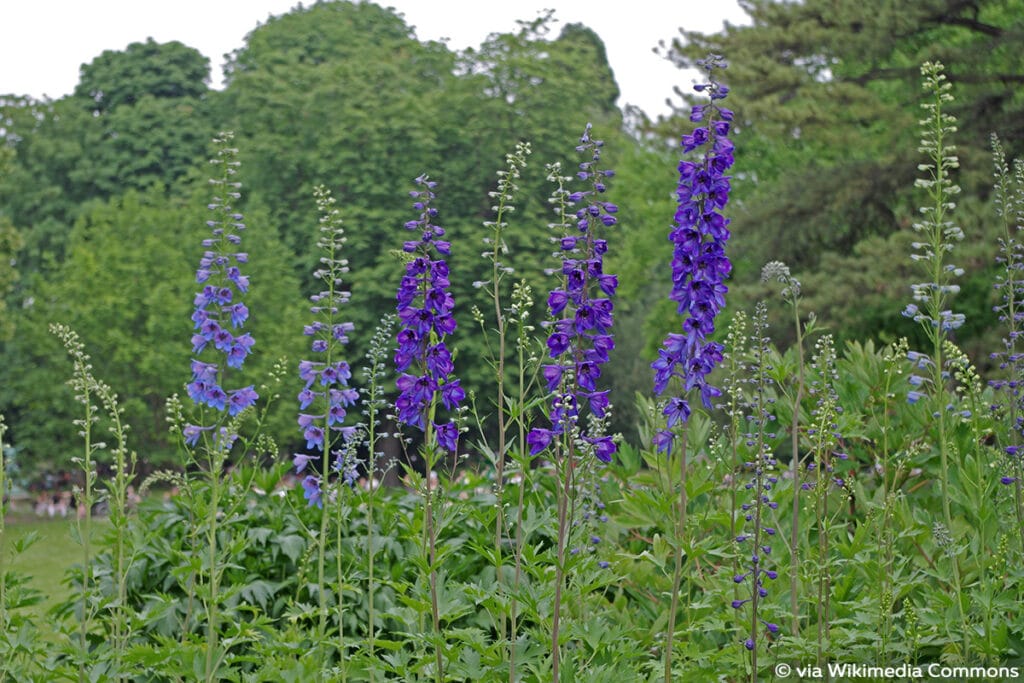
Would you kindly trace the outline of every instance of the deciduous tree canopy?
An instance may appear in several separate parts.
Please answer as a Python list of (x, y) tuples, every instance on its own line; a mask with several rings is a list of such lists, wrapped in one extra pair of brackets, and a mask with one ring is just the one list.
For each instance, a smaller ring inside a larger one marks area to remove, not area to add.
[[(272, 252), (269, 278), (285, 283), (260, 307), (252, 303), (254, 322), (270, 332), (256, 350), (263, 363), (301, 342), (302, 295), (315, 292), (317, 221), (312, 189), (322, 183), (331, 190), (346, 225), (353, 321), (352, 361), (358, 361), (380, 315), (393, 309), (401, 265), (392, 253), (404, 241), (413, 178), (425, 173), (438, 183), (435, 207), (452, 243), (452, 291), (461, 328), (452, 341), (467, 389), (486, 387), (493, 378), (469, 311), (488, 302), (472, 282), (486, 279), (490, 264), (479, 257), (503, 156), (523, 139), (533, 146), (506, 234), (507, 265), (533, 286), (536, 301), (552, 286), (544, 271), (552, 266), (545, 163), (560, 161), (571, 172), (576, 141), (588, 121), (606, 144), (603, 160), (619, 172), (609, 185), (621, 212), (605, 267), (623, 274), (616, 319), (627, 327), (607, 372), (621, 405), (632, 403), (633, 391), (650, 391), (646, 366), (659, 340), (678, 323), (671, 301), (666, 234), (673, 220), (676, 152), (664, 144), (691, 127), (687, 110), (627, 132), (615, 103), (619, 92), (600, 37), (584, 25), (571, 24), (552, 34), (550, 16), (522, 22), (515, 32), (491, 35), (479, 47), (455, 53), (442, 43), (420, 41), (399, 14), (371, 3), (336, 1), (301, 7), (255, 28), (228, 61), (225, 91), (209, 90), (209, 60), (181, 43), (140, 42), (105, 52), (84, 67), (75, 94), (51, 102), (10, 95), (0, 98), (0, 138), (10, 166), (0, 177), (0, 250), (17, 250), (13, 264), (21, 275), (8, 298), (8, 328), (17, 332), (3, 348), (0, 408), (10, 419), (14, 440), (59, 457), (57, 438), (68, 416), (51, 405), (64, 368), (51, 363), (45, 325), (58, 319), (79, 326), (84, 340), (139, 419), (145, 447), (163, 448), (158, 418), (160, 398), (186, 380), (188, 284), (197, 256), (208, 141), (217, 130), (234, 129), (242, 163), (244, 210), (253, 217), (253, 243)], [(727, 56), (731, 106), (735, 111), (731, 257), (736, 264), (726, 314), (763, 294), (754, 281), (764, 262), (781, 258), (804, 281), (807, 300), (844, 336), (889, 336), (900, 333), (899, 301), (907, 298), (905, 233), (919, 202), (914, 190), (919, 65), (926, 60), (942, 60), (955, 87), (964, 193), (984, 197), (989, 183), (988, 134), (999, 132), (1011, 158), (1020, 155), (1024, 139), (1024, 0), (929, 0), (911, 3), (888, 0), (742, 0), (751, 21), (708, 35), (683, 29), (664, 54), (683, 67), (712, 51)], [(983, 336), (991, 297), (985, 275), (964, 283), (963, 299), (978, 307), (961, 334)], [(987, 209), (979, 199), (962, 208), (961, 221), (967, 236), (985, 234)], [(993, 259), (979, 238), (965, 253), (971, 267), (982, 268)], [(633, 429), (623, 407), (618, 427)]]

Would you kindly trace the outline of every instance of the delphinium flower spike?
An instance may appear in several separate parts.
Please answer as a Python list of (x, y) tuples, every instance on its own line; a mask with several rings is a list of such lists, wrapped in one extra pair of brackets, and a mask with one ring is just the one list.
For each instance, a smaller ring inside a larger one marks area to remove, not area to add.
[(435, 198), (435, 183), (423, 174), (414, 181), (421, 189), (409, 192), (414, 201), (413, 208), (419, 212), (418, 219), (406, 223), (405, 228), (418, 234), (420, 239), (405, 241), (403, 250), (410, 255), (397, 294), (397, 313), (400, 327), (394, 361), (399, 375), (396, 382), (400, 393), (396, 401), (399, 422), (431, 434), (435, 445), (452, 453), (457, 452), (458, 428), (454, 421), (437, 423), (435, 413), (439, 401), (448, 411), (455, 411), (465, 398), (465, 393), (454, 373), (453, 357), (444, 340), (458, 327), (453, 314), (454, 300), (449, 291), (449, 268), (443, 257), (450, 255), (450, 243), (442, 239), (446, 230), (433, 223), (438, 211), (430, 204)]
[[(955, 206), (954, 198), (961, 189), (952, 181), (952, 172), (960, 166), (951, 139), (956, 130), (956, 119), (945, 111), (954, 99), (941, 63), (926, 62), (921, 69), (926, 100), (921, 106), (926, 115), (920, 122), (922, 136), (919, 151), (925, 154), (926, 162), (918, 166), (925, 176), (915, 180), (915, 186), (925, 191), (928, 200), (921, 208), (922, 219), (912, 225), (920, 241), (913, 242), (912, 260), (918, 262), (928, 278), (926, 282), (911, 284), (914, 303), (908, 304), (902, 313), (921, 325), (930, 344), (930, 354), (917, 354), (909, 358), (930, 376), (911, 375), (911, 382), (918, 381), (928, 385), (928, 391), (910, 391), (907, 399), (914, 401), (926, 397), (933, 416), (932, 429), (939, 453), (939, 478), (944, 528), (953, 534), (950, 491), (950, 472), (955, 469), (950, 462), (951, 439), (946, 411), (947, 399), (951, 398), (943, 345), (944, 340), (965, 322), (965, 315), (951, 311), (950, 299), (960, 290), (954, 279), (963, 275), (963, 269), (947, 262), (955, 243), (964, 240), (964, 231), (952, 220), (951, 213)], [(962, 600), (955, 600), (964, 642), (964, 657), (969, 653), (968, 624)], [(949, 554), (954, 594), (960, 596), (961, 578), (958, 556)]]
[[(336, 480), (352, 487), (357, 476), (354, 441), (358, 428), (345, 425), (348, 410), (358, 401), (358, 392), (348, 384), (352, 374), (349, 364), (341, 357), (355, 326), (342, 318), (341, 309), (349, 300), (350, 294), (343, 280), (349, 266), (342, 253), (346, 240), (341, 216), (329, 191), (323, 185), (313, 189), (319, 215), (320, 236), (317, 245), (321, 253), (320, 266), (313, 274), (322, 289), (310, 297), (312, 320), (302, 331), (310, 340), (310, 350), (317, 360), (301, 360), (298, 365), (298, 374), (304, 385), (297, 398), (299, 404), (298, 427), (305, 441), (305, 452), (293, 455), (293, 463), (298, 473), (308, 472), (302, 481), (303, 494), (309, 505), (322, 508), (331, 470), (338, 473)], [(318, 639), (324, 639), (327, 631), (328, 617), (327, 587), (325, 574), (329, 515), (325, 513), (320, 516), (319, 529), (313, 536), (317, 559)], [(333, 494), (336, 527), (339, 532), (344, 501), (340, 485), (336, 485)], [(343, 599), (343, 586), (337, 585), (335, 599), (340, 611)], [(319, 461), (319, 472), (306, 471), (309, 463)]]
[[(613, 322), (613, 297), (618, 285), (617, 276), (604, 273), (603, 258), (608, 248), (607, 240), (599, 237), (598, 229), (615, 226), (618, 207), (604, 198), (607, 180), (615, 172), (600, 167), (600, 155), (603, 142), (592, 138), (588, 123), (576, 150), (588, 158), (579, 164), (578, 179), (587, 182), (586, 189), (569, 193), (564, 187), (565, 178), (553, 169), (548, 178), (560, 183), (554, 200), (562, 205), (563, 221), (555, 225), (564, 233), (555, 237), (561, 256), (561, 287), (551, 291), (548, 298), (548, 308), (553, 320), (548, 325), (551, 331), (547, 339), (548, 356), (556, 362), (542, 367), (548, 391), (553, 394), (550, 428), (535, 428), (527, 435), (531, 454), (537, 454), (549, 447), (556, 438), (580, 439), (599, 461), (610, 462), (617, 448), (610, 436), (588, 432), (580, 426), (580, 410), (586, 405), (597, 418), (604, 418), (608, 405), (608, 390), (598, 390), (597, 381), (614, 345), (611, 329)], [(574, 221), (569, 218), (569, 207), (576, 207)]]
[[(715, 331), (715, 317), (724, 308), (727, 289), (724, 281), (731, 272), (731, 264), (725, 252), (729, 221), (722, 213), (729, 199), (730, 178), (726, 173), (733, 164), (733, 145), (728, 138), (733, 112), (720, 104), (728, 94), (728, 87), (718, 82), (716, 71), (726, 68), (725, 60), (713, 55), (698, 63), (708, 75), (708, 82), (695, 86), (695, 90), (709, 95), (710, 103), (693, 107), (690, 120), (701, 125), (682, 138), (684, 154), (700, 150), (703, 155), (696, 161), (684, 160), (679, 163), (678, 205), (669, 239), (673, 243), (671, 299), (677, 302), (677, 312), (684, 317), (681, 332), (668, 334), (657, 360), (652, 363), (655, 393), (660, 396), (667, 390), (673, 377), (680, 380), (682, 393), (671, 397), (664, 408), (669, 430), (678, 423), (686, 423), (692, 413), (688, 393), (697, 390), (705, 407), (712, 408), (712, 400), (722, 392), (707, 382), (707, 376), (722, 358), (722, 345), (709, 339)], [(671, 432), (658, 434), (658, 449), (666, 453), (672, 444)]]
[[(733, 164), (733, 146), (728, 137), (733, 113), (721, 105), (729, 89), (718, 81), (716, 72), (727, 67), (722, 57), (712, 55), (697, 63), (707, 74), (707, 82), (696, 86), (695, 91), (708, 94), (711, 102), (692, 107), (690, 121), (700, 125), (681, 139), (685, 155), (699, 150), (702, 156), (695, 161), (685, 159), (679, 162), (679, 180), (676, 191), (678, 204), (669, 238), (673, 245), (671, 299), (677, 302), (677, 312), (684, 317), (681, 332), (669, 334), (653, 364), (655, 394), (662, 396), (677, 377), (679, 386), (663, 404), (665, 428), (656, 432), (652, 441), (659, 452), (670, 453), (677, 425), (685, 428), (691, 415), (690, 392), (696, 390), (706, 408), (712, 409), (712, 399), (720, 395), (720, 390), (707, 383), (707, 376), (722, 359), (723, 346), (709, 339), (715, 330), (715, 318), (725, 305), (725, 279), (731, 271), (731, 264), (725, 253), (725, 243), (729, 237), (728, 220), (721, 214), (729, 199), (730, 178), (725, 174)], [(665, 645), (664, 662), (665, 680), (670, 682), (672, 675), (672, 652), (682, 573), (682, 539), (686, 524), (686, 436), (685, 431), (679, 462), (680, 488), (675, 531), (673, 594)]]
[[(240, 184), (235, 178), (239, 164), (236, 149), (230, 147), (231, 133), (223, 133), (214, 141), (217, 146), (217, 157), (210, 162), (220, 167), (220, 177), (210, 181), (216, 193), (208, 207), (214, 215), (207, 223), (213, 234), (202, 242), (204, 250), (195, 279), (203, 287), (194, 299), (192, 350), (195, 355), (191, 363), (192, 379), (186, 388), (190, 397), (198, 406), (208, 407), (233, 417), (254, 404), (258, 397), (253, 385), (227, 390), (221, 386), (228, 369), (240, 369), (255, 343), (250, 334), (241, 331), (250, 314), (241, 297), (249, 290), (249, 277), (241, 273), (241, 267), (248, 263), (248, 255), (240, 250), (241, 234), (244, 230), (243, 216), (232, 205), (240, 199)], [(221, 440), (220, 448), (226, 448), (234, 435), (221, 434), (219, 419), (216, 425), (186, 425), (183, 431), (187, 446), (196, 446), (203, 435), (212, 434), (214, 440)]]
[[(446, 231), (434, 222), (439, 212), (432, 205), (436, 183), (422, 174), (415, 181), (419, 188), (410, 192), (418, 218), (405, 224), (405, 228), (416, 233), (419, 239), (406, 241), (403, 248), (408, 256), (403, 277), (397, 292), (397, 313), (400, 327), (394, 359), (398, 376), (396, 383), (400, 393), (395, 403), (399, 423), (422, 430), (426, 436), (423, 451), (426, 463), (424, 509), (424, 550), (429, 567), (434, 567), (436, 534), (433, 519), (433, 470), (441, 451), (457, 454), (460, 429), (455, 419), (440, 423), (437, 418), (439, 404), (451, 412), (456, 412), (466, 395), (454, 373), (453, 357), (445, 342), (446, 337), (455, 331), (454, 301), (449, 291), (449, 268), (443, 257), (450, 255), (450, 243), (442, 239)], [(429, 578), (432, 620), (436, 637), (442, 638), (438, 597), (437, 572), (432, 569)], [(435, 648), (437, 681), (443, 680), (443, 660), (441, 648)]]
[[(183, 434), (190, 458), (198, 464), (197, 452), (204, 456), (210, 496), (204, 532), (207, 549), (201, 580), (205, 583), (206, 639), (205, 678), (213, 678), (219, 647), (219, 586), (223, 571), (219, 540), (219, 502), (224, 494), (223, 472), (227, 457), (238, 437), (237, 427), (242, 413), (254, 405), (258, 396), (252, 385), (227, 391), (221, 386), (230, 370), (240, 369), (254, 346), (252, 335), (239, 332), (250, 315), (241, 298), (249, 289), (249, 279), (240, 268), (248, 263), (248, 255), (240, 250), (241, 234), (245, 228), (242, 215), (234, 206), (240, 199), (241, 184), (236, 178), (238, 171), (237, 150), (230, 146), (232, 134), (224, 133), (214, 140), (218, 155), (211, 162), (220, 168), (220, 177), (211, 180), (215, 195), (209, 205), (214, 217), (207, 222), (213, 236), (203, 241), (204, 251), (195, 277), (202, 289), (195, 297), (192, 373), (192, 381), (187, 385), (188, 394), (198, 406), (200, 424), (185, 424)], [(215, 416), (208, 416), (208, 409), (216, 410)]]
[[(616, 225), (618, 207), (605, 199), (607, 179), (614, 175), (613, 171), (601, 168), (600, 157), (603, 142), (592, 137), (592, 126), (588, 123), (575, 150), (585, 158), (575, 176), (586, 183), (585, 189), (573, 192), (565, 188), (571, 178), (561, 175), (560, 164), (548, 165), (549, 179), (557, 185), (551, 200), (559, 220), (550, 226), (559, 232), (552, 240), (558, 245), (560, 284), (548, 296), (549, 313), (547, 347), (549, 356), (554, 362), (542, 367), (547, 389), (552, 395), (549, 427), (534, 427), (527, 436), (527, 443), (533, 456), (553, 447), (560, 480), (558, 484), (558, 536), (556, 548), (555, 591), (551, 631), (552, 675), (556, 681), (559, 675), (561, 602), (565, 573), (565, 557), (569, 526), (569, 500), (572, 495), (575, 468), (582, 458), (592, 458), (609, 463), (617, 449), (615, 442), (600, 429), (609, 408), (608, 391), (597, 390), (597, 382), (614, 346), (611, 330), (613, 322), (613, 297), (618, 285), (618, 277), (604, 273), (603, 258), (608, 249), (608, 242), (599, 236), (599, 230)], [(591, 428), (581, 423), (581, 411), (587, 408), (596, 419), (590, 422)]]
[[(306, 452), (294, 454), (293, 461), (297, 473), (307, 472), (302, 484), (308, 504), (322, 507), (322, 486), (330, 467), (339, 472), (353, 472), (354, 462), (345, 462), (348, 450), (339, 446), (355, 434), (357, 428), (344, 425), (348, 411), (358, 400), (358, 392), (349, 385), (351, 370), (348, 363), (341, 358), (341, 352), (354, 328), (353, 324), (342, 319), (340, 308), (348, 302), (350, 294), (342, 278), (348, 271), (348, 261), (340, 256), (346, 240), (339, 211), (334, 207), (335, 201), (326, 188), (320, 186), (313, 191), (318, 208), (321, 237), (318, 241), (321, 267), (313, 273), (324, 289), (311, 296), (313, 321), (304, 327), (303, 334), (311, 339), (310, 350), (318, 356), (318, 360), (301, 360), (297, 369), (304, 386), (298, 396), (299, 408), (298, 425), (306, 444)], [(319, 474), (307, 470), (308, 463), (321, 459)], [(328, 458), (334, 458), (333, 464), (328, 463)]]

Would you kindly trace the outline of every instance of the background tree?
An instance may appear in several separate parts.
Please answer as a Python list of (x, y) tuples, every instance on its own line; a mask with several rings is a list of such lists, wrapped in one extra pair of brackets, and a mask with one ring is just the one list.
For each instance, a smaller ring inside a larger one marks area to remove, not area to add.
[[(712, 51), (729, 57), (728, 79), (737, 116), (735, 198), (730, 210), (735, 239), (732, 250), (738, 261), (732, 289), (736, 303), (758, 297), (757, 275), (764, 262), (781, 259), (799, 273), (812, 304), (830, 300), (827, 319), (841, 338), (886, 337), (906, 332), (897, 303), (906, 293), (900, 276), (907, 253), (896, 236), (914, 219), (914, 174), (919, 163), (914, 132), (918, 114), (918, 67), (926, 60), (943, 61), (955, 90), (957, 118), (962, 122), (956, 140), (962, 165), (959, 181), (967, 196), (987, 197), (990, 183), (988, 137), (992, 131), (1014, 141), (1009, 154), (1016, 157), (1024, 147), (1024, 103), (1018, 95), (1024, 78), (1024, 54), (1018, 49), (1024, 35), (1024, 4), (1019, 0), (932, 0), (911, 4), (886, 0), (805, 0), (798, 2), (742, 0), (750, 25), (729, 25), (713, 34), (682, 30), (665, 54), (683, 68)], [(976, 333), (993, 323), (985, 273), (977, 281), (964, 283), (964, 298), (975, 302)], [(986, 234), (987, 213), (980, 206), (961, 219), (969, 240)], [(678, 134), (686, 106), (647, 130), (670, 138)], [(977, 266), (992, 262), (994, 254), (974, 255)], [(973, 330), (963, 329), (959, 338), (967, 340)], [(866, 307), (863, 296), (874, 297)]]
[(150, 38), (143, 42), (130, 43), (124, 50), (106, 50), (88, 64), (82, 66), (73, 96), (93, 113), (103, 115), (123, 105), (136, 105), (146, 96), (161, 99), (201, 98), (207, 94), (210, 69), (209, 60), (198, 51), (177, 41), (159, 43)]
[[(14, 326), (9, 317), (6, 298), (17, 279), (16, 262), (16, 254), (23, 244), (20, 234), (4, 211), (0, 207), (0, 341), (5, 341), (13, 334)], [(8, 148), (0, 147), (0, 178), (7, 175), (12, 165), (13, 151)]]
[[(316, 184), (325, 183), (336, 197), (346, 225), (354, 321), (359, 330), (370, 331), (383, 313), (394, 310), (394, 290), (402, 269), (392, 253), (405, 239), (402, 226), (410, 217), (407, 195), (414, 177), (426, 173), (439, 183), (437, 209), (453, 243), (453, 290), (462, 327), (454, 342), (460, 351), (459, 372), (470, 390), (490, 380), (469, 311), (472, 304), (483, 301), (471, 282), (486, 279), (487, 264), (479, 258), (496, 177), (505, 155), (522, 139), (532, 142), (534, 164), (524, 173), (522, 198), (508, 240), (511, 251), (508, 263), (542, 290), (549, 218), (544, 163), (560, 159), (574, 165), (574, 142), (588, 121), (613, 134), (622, 120), (614, 104), (618, 92), (599, 37), (581, 26), (567, 26), (555, 40), (548, 39), (548, 19), (523, 23), (516, 34), (494, 34), (478, 49), (456, 55), (440, 42), (421, 43), (398, 15), (370, 3), (326, 2), (273, 19), (254, 30), (228, 63), (228, 86), (218, 105), (228, 126), (238, 131), (243, 164), (251, 178), (251, 194), (266, 206), (294, 255), (297, 273), (305, 280), (314, 269), (314, 217), (302, 211)], [(364, 350), (368, 335), (354, 335), (352, 349), (357, 358)]]
[[(65, 466), (75, 434), (67, 427), (79, 411), (64, 383), (69, 371), (57, 340), (46, 330), (49, 323), (58, 319), (77, 330), (94, 360), (94, 373), (118, 391), (144, 469), (176, 464), (164, 412), (165, 399), (173, 393), (183, 394), (189, 376), (192, 299), (198, 288), (193, 276), (202, 252), (201, 240), (206, 236), (208, 187), (200, 186), (191, 200), (169, 203), (159, 188), (89, 205), (70, 234), (66, 259), (52, 277), (36, 284), (33, 301), (19, 318), (18, 335), (5, 346), (0, 377), (0, 410), (11, 417), (13, 438), (21, 450), (42, 461)], [(254, 384), (264, 380), (274, 361), (287, 354), (296, 364), (303, 340), (299, 290), (278, 242), (265, 217), (249, 216), (243, 244), (253, 263), (252, 288), (246, 302), (252, 313), (250, 330), (256, 341), (252, 365), (245, 369)], [(293, 407), (282, 405), (270, 427), (286, 434), (291, 422), (285, 411)]]
[(0, 130), (4, 146), (15, 151), (13, 168), (0, 182), (0, 204), (24, 232), (25, 246), (20, 258), (25, 273), (33, 273), (63, 260), (66, 239), (87, 200), (112, 198), (128, 190), (159, 186), (171, 191), (203, 157), (214, 128), (207, 98), (209, 62), (201, 53), (178, 42), (162, 44), (150, 41), (130, 44), (125, 51), (107, 50), (83, 68), (74, 94), (53, 102), (18, 96), (0, 97)]

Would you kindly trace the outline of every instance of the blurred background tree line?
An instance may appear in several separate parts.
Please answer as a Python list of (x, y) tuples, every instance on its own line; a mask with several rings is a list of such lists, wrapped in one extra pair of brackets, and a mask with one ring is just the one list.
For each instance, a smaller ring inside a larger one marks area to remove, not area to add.
[[(606, 144), (605, 159), (617, 171), (608, 196), (621, 207), (605, 267), (620, 274), (615, 355), (604, 380), (617, 407), (613, 429), (634, 438), (633, 395), (651, 390), (647, 365), (664, 335), (680, 323), (666, 296), (670, 289), (667, 233), (674, 213), (678, 136), (690, 130), (687, 86), (664, 85), (676, 113), (655, 121), (615, 106), (619, 92), (600, 37), (582, 24), (551, 31), (550, 16), (521, 23), (518, 32), (492, 35), (478, 48), (455, 53), (442, 43), (420, 41), (400, 16), (371, 3), (321, 2), (262, 23), (230, 57), (224, 91), (209, 88), (209, 60), (183, 43), (140, 42), (83, 64), (76, 92), (53, 102), (0, 94), (0, 404), (22, 470), (64, 467), (77, 451), (68, 362), (45, 326), (62, 320), (80, 332), (94, 360), (95, 372), (120, 393), (141, 459), (150, 469), (176, 463), (162, 405), (188, 381), (190, 309), (206, 218), (208, 142), (218, 130), (234, 129), (242, 163), (245, 247), (251, 256), (251, 330), (258, 343), (250, 377), (259, 378), (282, 355), (294, 365), (304, 354), (305, 297), (315, 291), (317, 219), (311, 191), (320, 183), (332, 190), (345, 219), (352, 299), (348, 312), (357, 327), (349, 358), (357, 367), (380, 315), (392, 310), (401, 266), (392, 253), (404, 239), (412, 179), (425, 172), (438, 182), (439, 220), (453, 240), (451, 267), (459, 321), (457, 370), (487, 415), (493, 382), (471, 306), (492, 310), (472, 282), (487, 279), (488, 263), (480, 258), (497, 172), (520, 139), (533, 145), (508, 233), (508, 264), (533, 286), (540, 321), (552, 266), (545, 164), (559, 160), (571, 173), (576, 139), (589, 121)], [(767, 292), (757, 281), (763, 263), (783, 259), (803, 282), (807, 309), (840, 338), (888, 340), (916, 332), (899, 314), (916, 277), (909, 265), (909, 227), (915, 213), (920, 63), (941, 59), (954, 86), (963, 195), (957, 218), (969, 237), (956, 262), (968, 270), (957, 304), (968, 320), (958, 339), (981, 365), (998, 345), (992, 286), (997, 225), (988, 202), (991, 182), (989, 133), (998, 132), (1013, 159), (1024, 145), (1024, 0), (806, 0), (799, 2), (740, 0), (751, 22), (706, 35), (685, 30), (660, 50), (682, 68), (711, 51), (727, 56), (737, 145), (730, 254), (736, 265), (728, 309), (747, 309)], [(279, 400), (271, 428), (281, 439), (292, 433), (298, 380)], [(788, 332), (780, 327), (774, 337), (785, 346)]]

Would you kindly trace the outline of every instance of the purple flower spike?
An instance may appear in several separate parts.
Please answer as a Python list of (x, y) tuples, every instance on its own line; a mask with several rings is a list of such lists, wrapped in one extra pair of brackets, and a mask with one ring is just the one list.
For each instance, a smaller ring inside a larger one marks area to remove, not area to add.
[[(465, 398), (465, 392), (454, 375), (453, 358), (444, 339), (457, 328), (452, 312), (456, 303), (448, 290), (450, 285), (448, 265), (443, 258), (434, 258), (435, 254), (450, 255), (450, 242), (436, 239), (444, 234), (444, 229), (432, 223), (438, 212), (430, 205), (436, 197), (434, 191), (436, 184), (426, 176), (419, 176), (415, 181), (420, 188), (409, 193), (414, 200), (413, 208), (420, 213), (418, 220), (406, 222), (405, 227), (419, 235), (420, 239), (406, 242), (404, 250), (413, 256), (407, 263), (396, 296), (400, 328), (396, 337), (397, 347), (394, 357), (396, 367), (401, 374), (396, 383), (400, 393), (396, 401), (399, 422), (426, 431), (428, 424), (427, 415), (439, 401), (450, 411), (456, 410)], [(435, 423), (431, 426), (436, 445), (450, 452), (457, 452), (459, 430), (455, 422)]]
[[(224, 225), (241, 221), (241, 217), (229, 203), (239, 198), (238, 183), (231, 178), (236, 171), (235, 150), (230, 147), (231, 134), (224, 134), (215, 140), (219, 147), (218, 157), (212, 161), (222, 169), (221, 177), (210, 181), (217, 189), (217, 196), (209, 206), (215, 217), (206, 223), (212, 228), (212, 237), (203, 240), (204, 249), (196, 274), (196, 281), (203, 288), (194, 295), (192, 319), (195, 331), (191, 337), (192, 353), (205, 359), (192, 359), (192, 380), (185, 388), (194, 403), (236, 416), (255, 404), (259, 396), (252, 386), (230, 390), (222, 387), (223, 367), (214, 357), (219, 357), (227, 367), (241, 369), (255, 342), (251, 335), (240, 331), (249, 316), (249, 310), (240, 298), (248, 291), (249, 281), (236, 264), (243, 264), (247, 259), (239, 259), (236, 244), (239, 239), (229, 240), (225, 234)], [(215, 429), (211, 426), (190, 425), (183, 430), (187, 446), (196, 447), (202, 432)], [(236, 335), (229, 328), (240, 330)]]
[[(317, 187), (314, 192), (320, 215), (321, 236), (318, 245), (324, 254), (320, 260), (322, 267), (314, 273), (315, 279), (327, 288), (310, 297), (313, 321), (303, 327), (303, 335), (312, 338), (309, 349), (321, 357), (317, 360), (301, 360), (298, 365), (298, 375), (304, 386), (297, 396), (300, 412), (297, 419), (298, 427), (306, 441), (306, 448), (311, 451), (319, 451), (319, 455), (295, 455), (293, 461), (297, 473), (302, 472), (311, 460), (324, 459), (321, 469), (325, 477), (327, 471), (326, 454), (332, 450), (340, 433), (347, 429), (343, 423), (358, 394), (347, 385), (351, 375), (348, 363), (339, 359), (354, 325), (341, 319), (340, 310), (349, 299), (349, 293), (342, 280), (348, 269), (341, 253), (345, 238), (339, 211), (334, 207), (335, 201), (325, 188)], [(314, 484), (308, 476), (303, 486)], [(317, 492), (322, 483), (316, 479)]]
[[(652, 363), (655, 394), (662, 395), (673, 378), (679, 378), (683, 391), (698, 390), (705, 406), (711, 408), (711, 399), (721, 393), (706, 383), (706, 378), (721, 358), (722, 346), (708, 339), (715, 331), (714, 319), (725, 305), (726, 281), (733, 267), (725, 254), (725, 244), (729, 237), (728, 220), (721, 213), (728, 201), (731, 177), (725, 174), (733, 164), (733, 145), (727, 138), (732, 114), (719, 105), (728, 89), (714, 80), (713, 68), (724, 68), (724, 62), (703, 61), (711, 81), (697, 90), (709, 92), (712, 102), (692, 108), (691, 121), (707, 123), (682, 138), (684, 153), (703, 150), (699, 161), (680, 161), (677, 194), (679, 202), (669, 240), (673, 243), (671, 299), (677, 303), (677, 310), (683, 317), (682, 332), (667, 335), (656, 361)], [(690, 413), (688, 401), (673, 397), (665, 411), (670, 427), (677, 423), (687, 423)]]
[(607, 241), (598, 237), (598, 232), (616, 225), (618, 207), (603, 198), (607, 188), (605, 181), (613, 172), (599, 168), (602, 141), (591, 138), (591, 125), (588, 124), (576, 149), (586, 160), (579, 164), (578, 178), (588, 182), (588, 189), (569, 193), (560, 186), (557, 199), (567, 210), (562, 228), (570, 233), (556, 237), (560, 250), (562, 282), (549, 293), (547, 301), (551, 322), (547, 342), (548, 354), (555, 362), (541, 368), (548, 391), (552, 393), (551, 428), (533, 428), (527, 439), (531, 454), (537, 454), (548, 448), (558, 435), (573, 433), (579, 436), (598, 460), (610, 463), (618, 447), (610, 437), (584, 433), (580, 423), (580, 406), (588, 406), (595, 417), (604, 418), (609, 407), (608, 392), (598, 390), (597, 385), (614, 344), (611, 332), (614, 305), (611, 298), (617, 287), (617, 277), (603, 273), (603, 257), (608, 247)]

